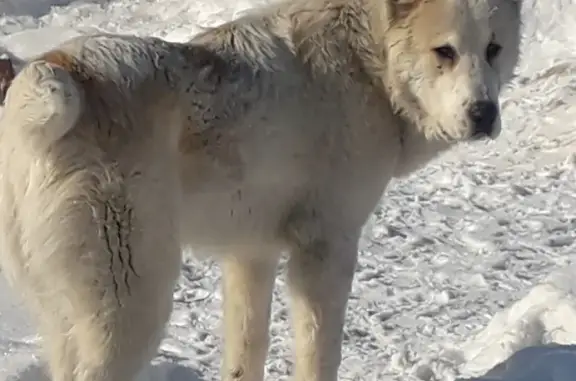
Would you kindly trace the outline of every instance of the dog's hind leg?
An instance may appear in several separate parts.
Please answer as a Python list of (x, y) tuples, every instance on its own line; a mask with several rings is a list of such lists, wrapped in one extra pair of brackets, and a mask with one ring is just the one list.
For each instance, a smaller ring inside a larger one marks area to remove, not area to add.
[(263, 381), (264, 366), (269, 344), (269, 322), (272, 294), (274, 283), (277, 261), (269, 259), (270, 253), (263, 253), (264, 258), (252, 259), (231, 256), (223, 259), (222, 265), (223, 277), (223, 282), (225, 342), (222, 375), (223, 381)]
[(74, 381), (74, 372), (76, 361), (76, 356), (75, 349), (72, 344), (68, 334), (69, 328), (61, 317), (51, 316), (50, 318), (47, 313), (43, 313), (41, 321), (39, 323), (40, 327), (39, 331), (43, 339), (44, 356), (47, 362), (52, 381)]
[(81, 116), (83, 107), (81, 87), (64, 68), (44, 61), (36, 61), (26, 66), (14, 80), (8, 92), (0, 130), (0, 156), (2, 193), (0, 197), (3, 236), (0, 243), (15, 249), (3, 254), (3, 266), (20, 289), (38, 319), (53, 381), (132, 381), (155, 354), (171, 311), (173, 288), (179, 273), (181, 259), (176, 212), (180, 194), (171, 140), (158, 133), (148, 147), (137, 141), (128, 155), (111, 158), (85, 134), (91, 124), (82, 125)]
[(295, 381), (336, 381), (341, 358), (341, 345), (348, 297), (350, 292), (357, 258), (357, 234), (322, 221), (317, 216), (318, 212), (298, 211), (289, 221), (287, 233), (292, 245), (292, 250), (288, 264), (288, 281), (292, 302), (291, 306), (293, 325), (295, 332)]
[[(9, 192), (2, 196), (2, 225), (6, 232), (1, 242), (19, 242), (21, 251), (12, 251), (4, 261), (39, 321), (53, 381), (132, 381), (155, 354), (171, 312), (173, 288), (179, 273), (181, 259), (176, 210), (179, 198), (178, 178), (169, 138), (163, 141), (160, 133), (149, 146), (132, 147), (131, 155), (111, 158), (83, 134), (91, 125), (78, 125), (83, 106), (81, 88), (64, 68), (44, 61), (30, 63), (16, 78), (8, 91), (1, 129), (2, 145), (8, 152), (2, 154), (2, 188)], [(9, 227), (7, 216), (12, 216), (15, 227)]]
[[(116, 193), (99, 205), (78, 202), (74, 205), (62, 204), (50, 213), (52, 222), (44, 221), (44, 225), (27, 230), (29, 248), (38, 258), (31, 261), (28, 275), (38, 284), (45, 284), (46, 290), (39, 295), (39, 319), (45, 327), (43, 331), (54, 381), (131, 381), (153, 357), (163, 336), (163, 329), (171, 313), (173, 289), (180, 265), (180, 249), (175, 236), (177, 229), (172, 220), (173, 214), (165, 212), (163, 202), (156, 202), (161, 195), (143, 197), (132, 194), (131, 201)], [(62, 318), (59, 325), (54, 316)], [(142, 204), (147, 199), (148, 205)]]
[(143, 197), (132, 194), (131, 201), (117, 195), (107, 198), (100, 206), (80, 201), (51, 206), (50, 198), (61, 201), (65, 191), (61, 190), (58, 195), (51, 192), (42, 192), (46, 202), (44, 211), (51, 212), (37, 214), (38, 224), (24, 220), (25, 231), (24, 238), (30, 259), (26, 275), (36, 292), (37, 314), (41, 325), (53, 381), (133, 381), (138, 373), (153, 357), (163, 336), (163, 329), (171, 313), (173, 289), (180, 267), (180, 249), (174, 233), (178, 230), (162, 202), (156, 202), (161, 195)]
[[(36, 165), (34, 154), (31, 164), (28, 143), (37, 148), (50, 146), (74, 126), (81, 112), (82, 100), (78, 86), (66, 71), (42, 61), (35, 61), (25, 66), (12, 85), (14, 70), (3, 73), (8, 76), (4, 82), (6, 92), (10, 87), (10, 97), (5, 106), (0, 129), (2, 136), (2, 177), (0, 183), (2, 189), (0, 199), (0, 226), (2, 246), (0, 260), (3, 272), (11, 286), (18, 288), (28, 305), (39, 319), (39, 330), (44, 342), (45, 356), (48, 361), (53, 380), (62, 381), (73, 381), (73, 374), (75, 367), (75, 354), (68, 335), (69, 325), (65, 318), (53, 292), (54, 284), (48, 279), (53, 276), (66, 275), (66, 268), (52, 274), (48, 269), (49, 262), (43, 263), (38, 257), (43, 258), (45, 248), (33, 253), (28, 249), (36, 244), (25, 239), (30, 227), (20, 217), (26, 208), (23, 196), (35, 185), (31, 173)], [(30, 215), (36, 217), (39, 210), (29, 210)]]

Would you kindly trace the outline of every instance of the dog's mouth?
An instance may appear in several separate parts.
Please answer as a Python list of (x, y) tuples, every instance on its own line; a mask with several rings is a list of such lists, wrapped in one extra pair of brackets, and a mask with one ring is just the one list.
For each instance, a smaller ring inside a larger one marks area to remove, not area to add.
[(470, 140), (473, 141), (492, 141), (497, 139), (500, 134), (500, 129), (492, 128), (488, 131), (476, 131), (471, 134)]
[(462, 136), (461, 138), (455, 137), (450, 133), (440, 124), (438, 124), (436, 129), (437, 133), (436, 134), (439, 139), (449, 144), (455, 144), (465, 139)]
[(438, 131), (438, 138), (450, 144), (454, 144), (465, 141), (474, 142), (491, 141), (495, 139), (496, 137), (486, 133), (480, 132), (474, 133), (466, 137), (455, 137), (447, 132), (442, 126), (439, 126)]
[(484, 132), (477, 132), (473, 134), (472, 135), (470, 138), (471, 141), (475, 141), (492, 140), (495, 138)]

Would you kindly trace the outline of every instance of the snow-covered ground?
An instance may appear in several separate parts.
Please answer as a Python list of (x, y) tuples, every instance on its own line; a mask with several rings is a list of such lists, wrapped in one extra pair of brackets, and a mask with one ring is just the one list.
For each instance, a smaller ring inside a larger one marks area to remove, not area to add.
[[(341, 371), (341, 380), (439, 380), (574, 381), (576, 373), (576, 333), (576, 247), (576, 11), (576, 0), (524, 0), (524, 53), (517, 80), (503, 98), (505, 130), (498, 142), (461, 146), (409, 178), (392, 184), (365, 230), (359, 267), (350, 303)], [(97, 29), (157, 36), (182, 41), (198, 31), (198, 25), (214, 25), (237, 16), (239, 12), (264, 0), (0, 0), (0, 43), (22, 56), (34, 55), (71, 36)], [(221, 354), (219, 270), (213, 263), (188, 257), (175, 295), (176, 305), (169, 332), (153, 368), (143, 377), (151, 380), (192, 381), (217, 380)], [(16, 295), (1, 281), (0, 290), (0, 379), (24, 381), (44, 381), (37, 360), (38, 339)], [(268, 380), (287, 380), (292, 370), (286, 297), (282, 286), (275, 293), (270, 354), (267, 364)], [(282, 274), (276, 284), (283, 286)]]

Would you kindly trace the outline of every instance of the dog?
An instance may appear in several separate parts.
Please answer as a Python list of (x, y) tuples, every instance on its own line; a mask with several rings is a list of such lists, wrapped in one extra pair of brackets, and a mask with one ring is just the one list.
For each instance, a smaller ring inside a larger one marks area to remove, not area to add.
[(272, 289), (279, 257), (286, 252), (294, 336), (295, 379), (301, 381), (333, 381), (337, 379), (347, 301), (353, 279), (361, 229), (392, 178), (406, 176), (458, 142), (496, 138), (501, 130), (499, 94), (513, 76), (519, 54), (521, 4), (515, 0), (294, 0), (257, 9), (230, 22), (203, 31), (185, 43), (170, 43), (160, 39), (106, 34), (76, 37), (28, 61), (10, 83), (0, 124), (0, 261), (4, 275), (20, 293), (37, 319), (53, 381), (130, 381), (154, 357), (172, 309), (172, 293), (179, 273), (182, 247), (215, 255), (223, 271), (224, 342), (222, 380), (260, 381), (264, 377)]

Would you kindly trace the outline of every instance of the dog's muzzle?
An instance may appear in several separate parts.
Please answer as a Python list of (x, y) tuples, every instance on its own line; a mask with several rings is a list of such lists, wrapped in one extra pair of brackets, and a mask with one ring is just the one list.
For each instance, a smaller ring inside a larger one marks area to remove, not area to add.
[(498, 115), (498, 107), (493, 101), (478, 101), (473, 103), (472, 103), (468, 111), (468, 117), (469, 117), (473, 127), (472, 136), (473, 139), (480, 139), (490, 137), (492, 137), (494, 132), (494, 125)]

